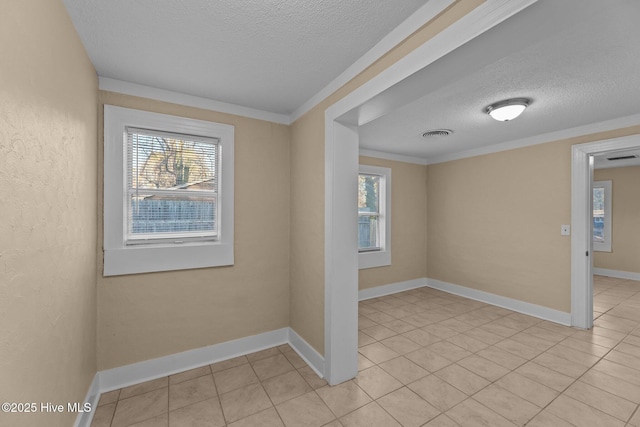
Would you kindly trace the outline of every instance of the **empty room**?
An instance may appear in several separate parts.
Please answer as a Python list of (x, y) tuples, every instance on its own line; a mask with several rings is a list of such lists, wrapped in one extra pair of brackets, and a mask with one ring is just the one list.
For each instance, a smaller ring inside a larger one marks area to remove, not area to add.
[(287, 426), (640, 426), (640, 103), (640, 3), (629, 0), (420, 0), (367, 2), (362, 0), (182, 1), (23, 0), (4, 3), (0, 17), (0, 294), (0, 426)]

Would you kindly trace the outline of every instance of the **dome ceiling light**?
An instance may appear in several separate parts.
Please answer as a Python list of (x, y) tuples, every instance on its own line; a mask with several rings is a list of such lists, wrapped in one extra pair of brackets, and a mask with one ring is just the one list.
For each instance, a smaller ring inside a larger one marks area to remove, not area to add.
[(497, 102), (488, 106), (485, 111), (488, 114), (494, 119), (498, 121), (509, 121), (517, 117), (531, 104), (531, 100), (527, 98), (514, 98)]

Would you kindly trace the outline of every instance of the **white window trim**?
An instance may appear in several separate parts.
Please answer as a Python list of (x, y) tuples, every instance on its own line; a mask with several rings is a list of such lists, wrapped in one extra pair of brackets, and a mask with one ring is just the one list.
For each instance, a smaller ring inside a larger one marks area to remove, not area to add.
[[(230, 265), (234, 263), (234, 126), (113, 106), (105, 104), (104, 110), (104, 276), (200, 268)], [(124, 215), (126, 188), (125, 176), (126, 166), (126, 127), (131, 127), (215, 138), (220, 140), (222, 156), (219, 180), (220, 190), (220, 224), (218, 240), (214, 241), (185, 243), (179, 244), (169, 243), (146, 245), (125, 245), (125, 230)]]
[[(603, 231), (605, 238), (603, 243), (593, 242), (593, 250), (601, 252), (612, 252), (612, 246), (611, 232), (612, 228), (612, 180), (606, 180), (604, 181), (595, 181), (593, 184), (593, 188), (604, 188), (604, 227)], [(593, 227), (593, 219), (592, 221), (592, 229)], [(593, 237), (593, 230), (591, 234)]]
[(370, 174), (379, 175), (383, 177), (381, 181), (380, 190), (379, 207), (380, 217), (383, 223), (380, 229), (382, 246), (380, 250), (359, 252), (358, 255), (358, 269), (364, 269), (391, 265), (391, 168), (366, 165), (359, 165), (359, 174)]

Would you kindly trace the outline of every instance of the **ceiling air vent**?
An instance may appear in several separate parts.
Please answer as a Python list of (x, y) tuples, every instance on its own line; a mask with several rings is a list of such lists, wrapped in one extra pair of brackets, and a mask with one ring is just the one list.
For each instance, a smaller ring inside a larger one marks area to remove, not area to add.
[(422, 137), (426, 138), (439, 137), (443, 137), (451, 135), (453, 131), (449, 129), (433, 129), (435, 130), (430, 130), (423, 133)]
[(622, 160), (626, 160), (631, 159), (638, 158), (638, 155), (625, 155), (627, 156), (624, 156), (612, 157), (606, 159), (610, 161)]

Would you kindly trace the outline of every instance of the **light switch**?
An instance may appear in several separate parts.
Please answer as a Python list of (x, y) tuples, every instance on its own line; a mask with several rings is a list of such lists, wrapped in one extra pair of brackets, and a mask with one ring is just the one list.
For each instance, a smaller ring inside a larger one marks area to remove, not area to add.
[(569, 236), (570, 234), (570, 225), (561, 225), (561, 235), (565, 236)]

